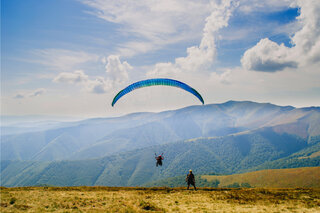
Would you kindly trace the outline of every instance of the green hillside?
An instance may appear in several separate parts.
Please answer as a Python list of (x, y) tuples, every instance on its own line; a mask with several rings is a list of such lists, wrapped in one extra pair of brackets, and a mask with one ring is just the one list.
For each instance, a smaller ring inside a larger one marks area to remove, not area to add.
[[(320, 166), (320, 158), (317, 154), (320, 150), (320, 142), (310, 145), (307, 141), (295, 136), (284, 134), (278, 134), (272, 131), (272, 128), (264, 128), (258, 130), (242, 134), (213, 138), (204, 138), (184, 141), (150, 147), (127, 152), (98, 159), (74, 161), (36, 162), (31, 162), (3, 161), (4, 168), (1, 173), (2, 181), (2, 186), (20, 186), (45, 184), (62, 186), (85, 185), (128, 186), (135, 186), (166, 178), (184, 175), (191, 168), (197, 174), (207, 174), (211, 173), (226, 174), (232, 174), (247, 171), (260, 170), (274, 168), (286, 168), (309, 167)], [(165, 158), (163, 167), (155, 168), (154, 152), (161, 152), (165, 152)]]
[(319, 166), (320, 164), (320, 157), (318, 153), (320, 152), (320, 144), (319, 142), (309, 146), (306, 148), (291, 155), (277, 160), (265, 162), (262, 164), (256, 167), (246, 170), (244, 171), (252, 171), (266, 169), (274, 169), (291, 168), (302, 167), (315, 166)]

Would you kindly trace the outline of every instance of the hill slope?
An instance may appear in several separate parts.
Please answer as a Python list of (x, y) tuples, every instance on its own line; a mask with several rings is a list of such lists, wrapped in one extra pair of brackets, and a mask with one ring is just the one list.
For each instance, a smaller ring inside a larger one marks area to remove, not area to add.
[[(272, 128), (267, 127), (244, 134), (233, 135), (215, 138), (204, 138), (184, 141), (149, 147), (93, 160), (66, 161), (46, 162), (30, 162), (2, 161), (4, 169), (1, 171), (2, 185), (7, 186), (19, 186), (44, 184), (65, 186), (82, 185), (132, 186), (142, 185), (148, 182), (170, 177), (182, 175), (191, 168), (193, 169), (196, 174), (208, 174), (213, 172), (221, 174), (230, 174), (253, 170), (258, 170), (270, 168), (290, 168), (314, 166), (320, 166), (320, 157), (316, 155), (320, 150), (320, 142), (310, 145), (307, 141), (295, 136), (284, 134), (279, 134), (272, 131)], [(162, 150), (165, 154), (165, 158), (163, 167), (155, 168), (153, 153)]]
[(320, 187), (320, 167), (307, 167), (303, 168), (281, 169), (264, 170), (246, 173), (241, 174), (237, 174), (225, 176), (207, 175), (201, 176), (201, 178), (211, 181), (219, 180), (219, 187), (226, 187), (231, 185), (235, 183), (247, 183), (251, 185), (249, 186), (256, 187), (285, 188), (308, 187)]

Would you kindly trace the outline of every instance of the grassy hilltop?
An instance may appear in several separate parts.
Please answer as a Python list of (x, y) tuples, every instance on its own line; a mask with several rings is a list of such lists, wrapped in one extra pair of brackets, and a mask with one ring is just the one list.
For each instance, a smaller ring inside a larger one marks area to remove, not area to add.
[(320, 187), (320, 167), (306, 167), (304, 168), (284, 169), (280, 169), (264, 170), (246, 173), (223, 176), (207, 175), (200, 177), (208, 181), (212, 181), (219, 180), (220, 184), (218, 186), (223, 187), (229, 186), (235, 183), (247, 183), (253, 187), (263, 187), (280, 188), (303, 187)]
[(150, 211), (157, 212), (262, 212), (320, 212), (320, 188), (309, 189), (305, 188), (293, 189), (226, 189), (202, 188), (197, 191), (188, 191), (184, 188), (167, 188), (161, 187), (155, 188), (123, 187), (23, 187), (21, 188), (1, 188), (1, 212), (17, 212), (21, 211), (40, 212), (48, 211), (63, 212), (146, 212)]

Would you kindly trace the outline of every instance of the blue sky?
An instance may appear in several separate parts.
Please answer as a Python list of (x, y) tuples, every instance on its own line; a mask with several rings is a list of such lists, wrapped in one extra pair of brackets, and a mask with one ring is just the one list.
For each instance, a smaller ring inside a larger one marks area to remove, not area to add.
[[(26, 1), (14, 0), (2, 0), (1, 5), (1, 69), (2, 115), (24, 115), (33, 114), (82, 116), (111, 116), (139, 111), (157, 111), (197, 104), (188, 94), (166, 88), (151, 88), (146, 91), (137, 91), (121, 102), (117, 109), (111, 108), (110, 104), (114, 95), (125, 86), (135, 81), (151, 77), (167, 77), (185, 81), (200, 91), (207, 103), (216, 103), (232, 100), (248, 100), (273, 103), (282, 105), (307, 106), (320, 104), (319, 84), (315, 80), (318, 76), (320, 34), (314, 31), (308, 32), (319, 25), (319, 3), (315, 0), (306, 3), (302, 1), (259, 1), (255, 0), (227, 1), (140, 1), (128, 2), (124, 1), (80, 0), (30, 0)], [(152, 97), (152, 100), (145, 101), (145, 96)]]

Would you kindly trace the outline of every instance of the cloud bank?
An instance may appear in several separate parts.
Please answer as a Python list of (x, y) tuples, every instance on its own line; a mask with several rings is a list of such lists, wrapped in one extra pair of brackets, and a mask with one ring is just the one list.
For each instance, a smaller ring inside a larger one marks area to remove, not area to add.
[(310, 0), (306, 1), (302, 0), (296, 0), (291, 6), (300, 8), (300, 14), (297, 19), (302, 28), (294, 34), (291, 39), (292, 47), (287, 47), (283, 44), (278, 44), (266, 38), (260, 40), (256, 45), (245, 52), (241, 60), (242, 65), (245, 69), (257, 71), (270, 72), (275, 72), (283, 70), (287, 68), (294, 68), (301, 66), (309, 65), (313, 63), (318, 63), (320, 60), (320, 1), (316, 0)]
[(211, 8), (211, 14), (205, 19), (206, 23), (204, 27), (203, 32), (202, 38), (199, 46), (194, 46), (187, 48), (187, 57), (182, 57), (176, 58), (174, 63), (160, 63), (156, 64), (153, 70), (147, 73), (147, 76), (164, 76), (170, 73), (187, 72), (193, 72), (205, 69), (208, 69), (212, 65), (217, 54), (216, 45), (215, 43), (218, 31), (222, 28), (228, 26), (228, 22), (231, 15), (231, 12), (235, 5), (232, 4), (230, 0), (225, 0), (227, 1), (223, 1), (219, 4), (215, 2), (211, 2), (209, 8)]
[(77, 70), (73, 72), (63, 72), (58, 74), (53, 80), (53, 82), (58, 83), (78, 84), (82, 86), (85, 90), (91, 93), (100, 94), (105, 93), (111, 89), (123, 84), (127, 82), (129, 78), (128, 71), (133, 68), (125, 61), (121, 63), (119, 55), (111, 55), (106, 58), (102, 58), (102, 62), (106, 64), (105, 66), (106, 72), (106, 77), (100, 77), (102, 76), (95, 77), (91, 77), (91, 78), (87, 75), (81, 70)]
[(111, 55), (107, 57), (109, 58), (102, 60), (106, 62), (106, 66), (105, 66), (108, 79), (109, 79), (116, 85), (121, 84), (127, 82), (129, 78), (128, 73), (128, 71), (132, 69), (131, 65), (129, 65), (129, 63), (125, 61), (121, 63), (120, 58), (118, 55)]
[(81, 70), (77, 70), (72, 73), (68, 72), (63, 72), (57, 75), (53, 80), (53, 82), (60, 83), (71, 83), (69, 84), (80, 83), (87, 82), (89, 80), (88, 75), (84, 74), (85, 73)]

